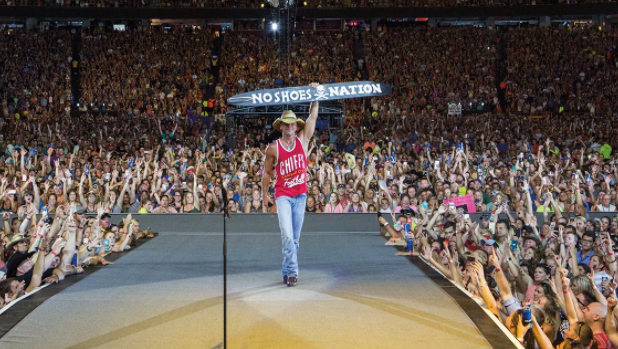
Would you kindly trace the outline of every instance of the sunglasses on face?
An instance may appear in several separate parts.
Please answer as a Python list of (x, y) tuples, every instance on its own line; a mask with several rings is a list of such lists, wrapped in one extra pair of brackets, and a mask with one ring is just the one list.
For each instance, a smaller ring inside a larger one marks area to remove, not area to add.
[[(587, 310), (588, 308), (579, 298), (575, 297), (577, 301), (582, 308), (582, 309), (586, 309)], [(581, 331), (581, 325), (579, 330)]]

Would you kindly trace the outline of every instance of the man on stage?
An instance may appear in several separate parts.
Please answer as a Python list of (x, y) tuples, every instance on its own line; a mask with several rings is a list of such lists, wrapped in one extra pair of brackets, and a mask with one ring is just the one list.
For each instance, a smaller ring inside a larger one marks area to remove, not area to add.
[[(299, 239), (305, 213), (307, 194), (306, 174), (307, 168), (307, 155), (309, 144), (315, 129), (318, 113), (318, 102), (311, 102), (309, 117), (306, 122), (297, 118), (294, 112), (288, 110), (283, 113), (281, 117), (274, 122), (273, 128), (282, 133), (282, 137), (268, 146), (266, 152), (263, 180), (262, 184), (263, 200), (264, 205), (273, 204), (272, 200), (268, 194), (268, 190), (274, 171), (276, 176), (275, 183), (275, 197), (282, 241), (283, 264), (282, 269), (283, 280), (290, 288), (298, 283), (298, 269), (297, 254), (299, 247)], [(319, 85), (312, 82), (311, 87), (315, 88)]]

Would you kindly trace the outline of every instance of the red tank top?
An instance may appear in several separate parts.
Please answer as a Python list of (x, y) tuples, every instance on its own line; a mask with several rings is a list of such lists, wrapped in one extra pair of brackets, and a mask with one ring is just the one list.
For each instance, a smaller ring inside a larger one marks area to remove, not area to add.
[(291, 151), (286, 150), (277, 139), (277, 162), (275, 165), (275, 172), (276, 176), (275, 185), (275, 199), (281, 196), (294, 197), (301, 194), (307, 193), (306, 176), (307, 166), (306, 155), (303, 149), (300, 139), (297, 137), (293, 147)]

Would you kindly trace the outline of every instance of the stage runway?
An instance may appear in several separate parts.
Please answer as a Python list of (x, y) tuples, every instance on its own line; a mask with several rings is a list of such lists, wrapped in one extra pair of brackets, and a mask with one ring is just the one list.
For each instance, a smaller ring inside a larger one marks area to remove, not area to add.
[[(395, 248), (383, 245), (385, 240), (378, 234), (356, 233), (337, 234), (305, 233), (301, 236), (299, 259), (300, 271), (298, 287), (289, 288), (282, 284), (280, 238), (278, 233), (236, 233), (228, 235), (228, 348), (490, 348), (489, 343), (455, 301), (404, 257), (395, 257)], [(223, 335), (223, 276), (222, 234), (161, 233), (157, 237), (119, 259), (115, 265), (106, 267), (49, 299), (30, 314), (0, 340), (0, 348), (209, 348), (222, 347)]]

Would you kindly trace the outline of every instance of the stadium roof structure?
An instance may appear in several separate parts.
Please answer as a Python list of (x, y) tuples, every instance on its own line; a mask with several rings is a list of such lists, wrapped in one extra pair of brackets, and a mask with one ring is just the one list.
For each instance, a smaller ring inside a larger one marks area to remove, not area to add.
[[(427, 7), (327, 8), (319, 8), (299, 7), (297, 12), (298, 18), (313, 19), (331, 19), (362, 18), (369, 19), (434, 17), (449, 18), (477, 18), (500, 17), (545, 16), (570, 16), (597, 15), (618, 13), (618, 3), (572, 4), (530, 5), (496, 6)], [(151, 19), (156, 18), (179, 19), (256, 19), (269, 18), (271, 9), (237, 8), (174, 8), (106, 7), (100, 8), (92, 7), (50, 7), (28, 6), (2, 6), (2, 13), (0, 17), (17, 18), (85, 18), (108, 19)]]
[[(290, 105), (263, 106), (259, 107), (240, 107), (228, 110), (226, 114), (236, 116), (242, 116), (281, 115), (286, 110), (290, 110), (299, 115), (309, 114), (309, 104), (294, 104)], [(321, 116), (336, 116), (341, 117), (345, 114), (341, 107), (324, 106), (320, 106), (318, 114)]]

